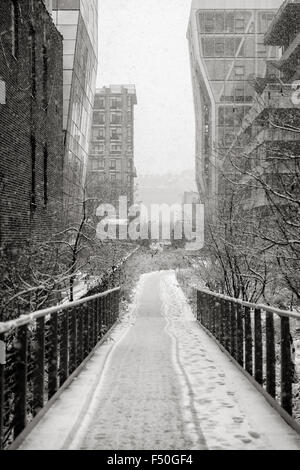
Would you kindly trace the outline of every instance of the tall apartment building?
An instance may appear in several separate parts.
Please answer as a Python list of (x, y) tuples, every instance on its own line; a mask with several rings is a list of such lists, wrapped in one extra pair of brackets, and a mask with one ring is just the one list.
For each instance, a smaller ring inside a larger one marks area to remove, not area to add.
[(60, 229), (59, 218), (62, 209), (63, 135), (62, 129), (63, 113), (63, 47), (61, 34), (57, 30), (42, 0), (1, 0), (0, 5), (0, 33), (1, 37), (0, 58), (0, 73), (4, 95), (1, 100), (0, 109), (0, 189), (1, 193), (0, 216), (0, 243), (2, 251), (16, 254), (28, 243), (32, 244), (33, 239), (42, 240)]
[(101, 202), (116, 203), (119, 195), (127, 195), (129, 207), (134, 201), (134, 179), (136, 176), (136, 172), (134, 164), (134, 107), (137, 103), (136, 91), (134, 85), (112, 85), (97, 90), (94, 103), (93, 121), (90, 148), (89, 168), (88, 181), (90, 195), (100, 198)]
[(214, 208), (220, 185), (220, 176), (225, 155), (251, 106), (256, 92), (253, 83), (253, 77), (264, 77), (266, 72), (266, 58), (274, 59), (278, 56), (276, 48), (266, 48), (264, 41), (264, 35), (273, 19), (276, 9), (280, 4), (282, 0), (248, 0), (193, 0), (187, 36), (189, 43), (191, 69), (195, 110), (196, 138), (196, 179), (201, 201), (206, 203), (210, 207)]
[[(265, 35), (264, 40), (267, 47), (279, 47), (281, 56), (276, 60), (268, 61), (267, 66), (273, 73), (266, 77), (261, 90), (257, 96), (253, 106), (244, 119), (231, 148), (228, 152), (230, 159), (236, 154), (246, 162), (248, 173), (252, 174), (258, 172), (260, 176), (271, 189), (278, 189), (283, 183), (283, 178), (293, 181), (293, 176), (296, 169), (294, 155), (299, 155), (300, 149), (300, 93), (297, 89), (296, 81), (300, 79), (300, 0), (286, 0), (276, 13)], [(244, 207), (248, 209), (262, 209), (268, 206), (267, 196), (263, 186), (255, 184), (253, 177), (247, 176), (242, 179), (244, 191)], [(279, 203), (285, 203), (283, 198)]]
[(86, 182), (90, 133), (92, 118), (97, 70), (98, 32), (98, 0), (47, 0), (48, 7), (51, 12), (56, 26), (63, 36), (63, 67), (64, 71), (63, 94), (64, 103), (63, 112), (63, 126), (65, 133), (64, 184), (64, 202), (65, 212), (69, 214), (69, 220), (76, 220), (80, 215), (82, 208), (83, 192)]

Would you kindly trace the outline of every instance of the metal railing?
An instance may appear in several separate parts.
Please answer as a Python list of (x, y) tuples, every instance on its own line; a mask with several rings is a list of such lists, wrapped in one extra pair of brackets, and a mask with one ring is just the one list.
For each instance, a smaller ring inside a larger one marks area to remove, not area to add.
[(64, 305), (60, 305), (23, 316), (10, 322), (0, 323), (0, 449), (5, 449), (21, 434), (28, 424), (32, 421), (89, 355), (102, 337), (106, 334), (119, 317), (119, 301), (120, 287), (105, 292), (81, 299)]
[[(300, 313), (287, 311), (260, 304), (255, 304), (226, 296), (203, 289), (197, 289), (197, 319), (231, 356), (253, 379), (253, 383), (262, 387), (258, 387), (281, 414), (284, 418), (288, 418), (287, 414), (292, 417), (297, 406), (299, 398), (293, 396), (293, 385), (296, 376), (295, 365), (292, 358), (293, 340), (290, 329), (290, 322), (292, 321), (294, 330), (300, 332)], [(299, 433), (300, 426), (295, 422), (295, 427)]]

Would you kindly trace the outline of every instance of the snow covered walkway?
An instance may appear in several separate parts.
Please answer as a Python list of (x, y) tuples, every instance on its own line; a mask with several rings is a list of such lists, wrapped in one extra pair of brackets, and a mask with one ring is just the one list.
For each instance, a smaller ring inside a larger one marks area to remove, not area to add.
[(278, 415), (265, 400), (197, 324), (172, 271), (143, 274), (137, 287), (134, 304), (123, 320), (114, 330), (109, 340), (99, 348), (79, 376), (60, 397), (23, 443), (20, 449), (103, 449), (122, 450), (163, 449), (167, 450), (218, 449), (300, 449), (300, 438)]

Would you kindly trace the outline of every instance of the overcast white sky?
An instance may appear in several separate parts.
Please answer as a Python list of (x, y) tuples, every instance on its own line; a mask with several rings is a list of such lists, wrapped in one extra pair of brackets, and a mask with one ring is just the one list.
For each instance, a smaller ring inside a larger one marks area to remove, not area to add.
[(186, 36), (191, 0), (99, 0), (99, 69), (97, 86), (124, 83), (132, 83), (136, 84), (138, 103), (135, 116), (135, 157), (138, 174), (176, 172), (194, 168), (194, 118), (188, 49)]

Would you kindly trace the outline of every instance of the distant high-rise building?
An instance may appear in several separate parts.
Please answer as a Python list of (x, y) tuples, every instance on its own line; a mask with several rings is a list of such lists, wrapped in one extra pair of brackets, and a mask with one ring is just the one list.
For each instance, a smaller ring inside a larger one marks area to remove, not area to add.
[(267, 49), (264, 43), (264, 35), (274, 16), (277, 7), (281, 4), (281, 0), (251, 0), (247, 1), (227, 0), (193, 0), (187, 36), (189, 42), (191, 67), (195, 109), (196, 131), (196, 179), (201, 200), (210, 206), (214, 206), (219, 190), (220, 180), (219, 176), (224, 156), (231, 145), (237, 131), (240, 127), (243, 119), (249, 110), (255, 94), (255, 82), (258, 77), (264, 77), (266, 72), (266, 58), (276, 58), (277, 51), (275, 47)]
[(105, 202), (110, 203), (115, 203), (120, 195), (127, 195), (129, 205), (132, 205), (134, 201), (134, 179), (136, 176), (136, 172), (134, 164), (134, 107), (137, 103), (136, 91), (134, 85), (112, 85), (97, 90), (94, 103), (94, 108), (91, 141), (90, 147), (89, 170), (88, 182), (90, 195), (97, 195)]
[(85, 185), (88, 159), (88, 152), (95, 88), (97, 69), (98, 27), (98, 0), (47, 0), (48, 7), (52, 14), (56, 26), (63, 36), (63, 57), (64, 79), (63, 87), (64, 97), (64, 109), (63, 124), (65, 135), (64, 182), (64, 202), (65, 210), (70, 216), (70, 220), (76, 220), (80, 214), (83, 200), (83, 189)]

